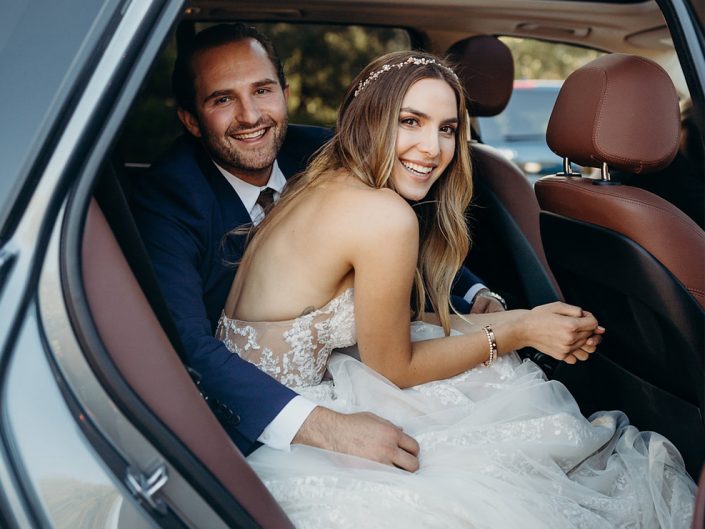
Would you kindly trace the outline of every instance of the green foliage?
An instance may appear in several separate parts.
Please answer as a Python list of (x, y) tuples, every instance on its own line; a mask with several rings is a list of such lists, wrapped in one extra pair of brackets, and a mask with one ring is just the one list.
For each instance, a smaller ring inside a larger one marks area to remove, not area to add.
[(563, 80), (573, 71), (604, 53), (595, 50), (568, 45), (529, 39), (506, 37), (501, 37), (502, 41), (511, 49), (514, 60), (515, 70), (515, 79), (546, 79)]
[(260, 29), (272, 39), (282, 58), (290, 89), (289, 109), (291, 122), (329, 126), (334, 125), (338, 107), (345, 92), (356, 75), (373, 59), (387, 52), (408, 49), (410, 45), (408, 35), (405, 31), (391, 28), (368, 28), (357, 26), (295, 26), (280, 23), (269, 25), (258, 25)]
[(135, 163), (152, 163), (168, 147), (181, 132), (181, 126), (176, 115), (176, 103), (171, 92), (171, 74), (176, 57), (176, 43), (172, 38), (157, 59), (136, 103), (130, 112), (114, 151), (115, 159)]

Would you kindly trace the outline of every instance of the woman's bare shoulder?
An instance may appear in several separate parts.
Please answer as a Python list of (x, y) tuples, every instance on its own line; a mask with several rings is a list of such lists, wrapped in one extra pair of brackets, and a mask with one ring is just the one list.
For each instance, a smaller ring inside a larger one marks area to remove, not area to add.
[(335, 206), (338, 211), (340, 220), (348, 224), (352, 229), (361, 230), (367, 234), (373, 230), (382, 236), (392, 234), (405, 234), (410, 235), (418, 232), (418, 221), (415, 213), (410, 205), (396, 192), (388, 188), (376, 189), (364, 185), (354, 186), (336, 193)]
[[(382, 278), (388, 277), (400, 279), (403, 285), (411, 281), (418, 254), (419, 226), (415, 212), (405, 200), (391, 189), (377, 189), (366, 186), (352, 186), (348, 189), (332, 191), (327, 207), (331, 213), (324, 217), (333, 221), (326, 228), (330, 235), (328, 249), (335, 252), (338, 257), (354, 268), (356, 289), (362, 285), (377, 285), (373, 289), (382, 288)], [(392, 271), (385, 276), (385, 271)]]

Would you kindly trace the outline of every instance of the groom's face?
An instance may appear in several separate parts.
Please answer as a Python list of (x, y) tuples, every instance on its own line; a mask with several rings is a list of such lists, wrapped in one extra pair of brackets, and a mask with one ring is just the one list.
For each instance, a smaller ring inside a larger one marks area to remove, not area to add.
[(255, 185), (263, 185), (267, 183), (274, 162), (284, 139), (287, 127), (287, 108), (288, 88), (280, 85), (275, 68), (261, 44), (252, 38), (201, 51), (193, 57), (192, 64), (194, 75), (195, 101), (195, 115), (183, 109), (179, 109), (179, 117), (191, 134), (201, 139), (205, 147), (215, 162), (242, 179)]

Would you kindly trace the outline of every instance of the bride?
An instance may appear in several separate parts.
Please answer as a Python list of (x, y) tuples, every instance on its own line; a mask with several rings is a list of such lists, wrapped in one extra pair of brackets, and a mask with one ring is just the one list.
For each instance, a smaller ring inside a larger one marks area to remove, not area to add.
[[(472, 196), (465, 99), (455, 73), (437, 57), (419, 52), (398, 52), (383, 56), (364, 68), (348, 92), (340, 110), (335, 137), (320, 151), (307, 172), (299, 175), (257, 229), (248, 246), (216, 332), (231, 351), (322, 406), (345, 413), (372, 412), (402, 427), (420, 446), (418, 471), (406, 472), (407, 461), (392, 466), (299, 444), (287, 452), (261, 447), (247, 459), (298, 528), (362, 527), (417, 528), (581, 527), (689, 527), (695, 488), (675, 447), (657, 433), (636, 431), (622, 412), (601, 412), (586, 420), (563, 385), (546, 379), (535, 363), (521, 360), (513, 351), (528, 345), (567, 363), (586, 360), (599, 344), (603, 330), (590, 312), (559, 302), (534, 308), (460, 317), (449, 310), (450, 285), (469, 248), (464, 212)], [(412, 295), (421, 311), (410, 312)], [(427, 298), (435, 312), (422, 311)]]

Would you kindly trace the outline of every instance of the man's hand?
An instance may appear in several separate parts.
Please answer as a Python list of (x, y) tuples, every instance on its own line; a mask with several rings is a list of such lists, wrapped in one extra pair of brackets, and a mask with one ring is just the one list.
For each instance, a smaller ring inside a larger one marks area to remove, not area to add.
[(319, 406), (314, 409), (294, 437), (292, 444), (304, 444), (365, 458), (412, 472), (419, 469), (419, 445), (414, 439), (390, 422), (371, 413), (342, 414)]
[(471, 309), (471, 313), (477, 314), (484, 313), (490, 313), (504, 311), (505, 309), (500, 300), (495, 297), (488, 288), (483, 288), (477, 292), (473, 300), (473, 303)]

